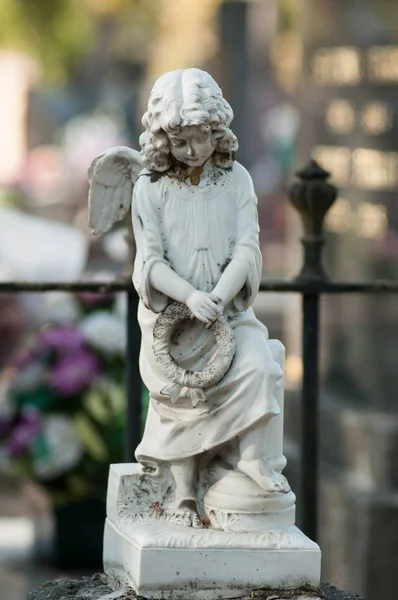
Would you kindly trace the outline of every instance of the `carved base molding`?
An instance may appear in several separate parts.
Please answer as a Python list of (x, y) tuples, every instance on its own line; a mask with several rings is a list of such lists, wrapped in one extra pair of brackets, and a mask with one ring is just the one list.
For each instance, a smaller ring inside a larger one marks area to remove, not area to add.
[(156, 599), (170, 599), (180, 595), (187, 600), (214, 600), (218, 598), (232, 598), (249, 595), (253, 589), (270, 588), (300, 588), (304, 586), (318, 587), (320, 575), (320, 553), (318, 547), (293, 526), (286, 531), (270, 531), (245, 533), (231, 533), (180, 527), (166, 522), (146, 521), (134, 523), (128, 531), (122, 531), (107, 518), (105, 530), (104, 570), (121, 588), (132, 587), (139, 596)]
[(175, 525), (169, 521), (173, 497), (173, 487), (167, 470), (157, 477), (145, 474), (139, 465), (112, 465), (109, 479), (107, 511), (104, 545), (104, 571), (121, 588), (131, 587), (138, 595), (146, 598), (168, 600), (180, 595), (186, 600), (211, 600), (242, 597), (257, 589), (297, 589), (306, 586), (315, 589), (319, 588), (321, 555), (319, 547), (290, 522), (292, 514), (288, 508), (289, 519), (278, 517), (278, 510), (274, 514), (274, 521), (269, 514), (269, 527), (262, 528), (266, 523), (266, 514), (261, 515), (261, 527), (249, 531), (216, 529), (212, 527), (199, 529)]

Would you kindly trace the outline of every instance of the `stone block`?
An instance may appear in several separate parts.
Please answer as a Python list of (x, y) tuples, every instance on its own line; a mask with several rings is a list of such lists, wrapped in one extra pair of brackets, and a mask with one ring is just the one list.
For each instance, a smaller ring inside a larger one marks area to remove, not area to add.
[(172, 482), (164, 472), (159, 478), (145, 474), (140, 465), (112, 465), (109, 477), (107, 515), (104, 542), (104, 568), (107, 575), (121, 587), (132, 587), (138, 595), (153, 599), (172, 599), (177, 592), (187, 600), (214, 600), (220, 598), (234, 598), (250, 594), (252, 590), (263, 588), (288, 588), (293, 589), (305, 586), (317, 589), (320, 579), (320, 548), (305, 536), (292, 524), (275, 528), (246, 531), (225, 531), (209, 528), (197, 529), (175, 525), (168, 520), (168, 510), (172, 503)]

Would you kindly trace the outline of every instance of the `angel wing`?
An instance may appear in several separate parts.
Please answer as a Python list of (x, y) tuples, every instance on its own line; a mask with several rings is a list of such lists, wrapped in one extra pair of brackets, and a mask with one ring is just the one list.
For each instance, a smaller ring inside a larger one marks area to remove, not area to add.
[(127, 147), (120, 146), (111, 148), (94, 159), (89, 169), (88, 174), (90, 186), (88, 201), (88, 215), (89, 225), (95, 235), (109, 231), (115, 223), (123, 218), (131, 206), (133, 186), (139, 174), (143, 168), (139, 152)]

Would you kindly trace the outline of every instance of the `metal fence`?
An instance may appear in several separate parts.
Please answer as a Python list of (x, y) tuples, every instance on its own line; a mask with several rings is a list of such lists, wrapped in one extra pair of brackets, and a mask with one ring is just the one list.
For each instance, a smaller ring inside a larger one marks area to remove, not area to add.
[[(301, 401), (301, 475), (300, 498), (302, 506), (302, 529), (312, 539), (317, 540), (318, 486), (318, 420), (319, 398), (319, 342), (320, 336), (319, 317), (321, 296), (327, 294), (346, 294), (350, 293), (373, 294), (398, 293), (398, 282), (392, 281), (359, 282), (349, 283), (329, 281), (322, 265), (323, 221), (326, 213), (336, 198), (337, 189), (326, 181), (330, 175), (312, 160), (305, 168), (297, 173), (299, 181), (290, 188), (290, 200), (302, 217), (304, 232), (302, 243), (304, 248), (303, 265), (299, 275), (291, 281), (267, 279), (261, 282), (260, 292), (295, 293), (302, 295), (302, 349), (303, 371)], [(0, 282), (0, 293), (45, 292), (57, 291), (72, 292), (122, 292), (127, 294), (127, 324), (126, 379), (127, 411), (125, 453), (126, 462), (134, 462), (134, 451), (141, 438), (142, 386), (139, 370), (139, 354), (141, 335), (137, 319), (138, 297), (130, 281), (103, 282), (56, 282), (46, 283)]]

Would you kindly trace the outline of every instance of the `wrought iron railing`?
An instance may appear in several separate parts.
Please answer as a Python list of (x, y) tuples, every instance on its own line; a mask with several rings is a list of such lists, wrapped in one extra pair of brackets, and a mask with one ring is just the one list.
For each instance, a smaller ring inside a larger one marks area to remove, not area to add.
[[(260, 292), (297, 293), (302, 296), (302, 353), (303, 369), (301, 403), (301, 473), (300, 502), (302, 506), (302, 529), (311, 539), (317, 540), (318, 488), (319, 352), (320, 327), (319, 323), (320, 299), (322, 295), (355, 293), (370, 294), (398, 293), (398, 281), (355, 282), (351, 283), (329, 281), (322, 265), (323, 231), (323, 221), (326, 213), (336, 198), (336, 189), (326, 181), (330, 174), (322, 169), (318, 164), (311, 160), (307, 167), (297, 173), (299, 180), (290, 190), (290, 200), (300, 213), (304, 228), (303, 244), (304, 254), (302, 269), (296, 278), (290, 281), (269, 279), (261, 281)], [(0, 282), (0, 293), (42, 292), (61, 291), (73, 293), (86, 291), (95, 292), (122, 292), (127, 294), (127, 324), (126, 378), (127, 412), (125, 452), (125, 462), (134, 462), (134, 451), (141, 438), (142, 386), (139, 370), (139, 353), (141, 334), (137, 319), (138, 297), (130, 280), (111, 282)]]

